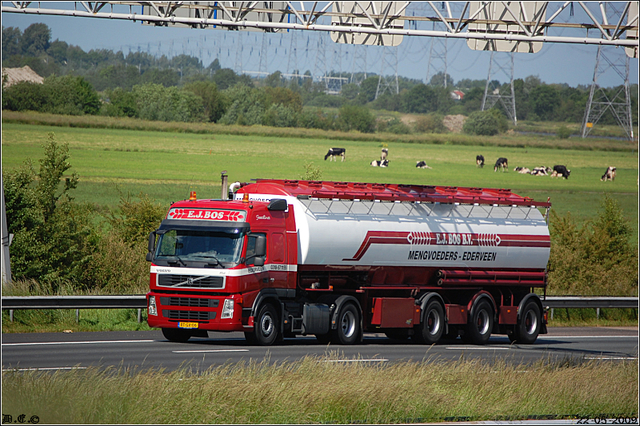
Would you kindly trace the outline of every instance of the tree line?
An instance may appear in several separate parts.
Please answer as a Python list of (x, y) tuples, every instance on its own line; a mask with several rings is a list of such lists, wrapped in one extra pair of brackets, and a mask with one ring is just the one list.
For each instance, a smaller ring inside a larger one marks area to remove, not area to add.
[[(47, 25), (38, 23), (31, 25), (22, 32), (16, 28), (3, 26), (2, 49), (3, 67), (18, 67), (28, 65), (46, 80), (44, 84), (22, 83), (8, 87), (3, 84), (3, 109), (19, 111), (30, 110), (66, 114), (97, 114), (166, 121), (207, 122), (229, 124), (317, 128), (331, 130), (358, 130), (364, 132), (384, 131), (398, 133), (425, 132), (445, 132), (441, 116), (452, 114), (472, 115), (484, 123), (495, 117), (499, 122), (490, 133), (506, 129), (504, 112), (499, 104), (495, 107), (501, 117), (480, 112), (486, 81), (465, 79), (456, 82), (447, 74), (439, 73), (427, 84), (415, 79), (398, 77), (399, 94), (386, 92), (377, 97), (380, 76), (371, 74), (359, 84), (349, 82), (342, 87), (339, 95), (326, 94), (323, 83), (314, 82), (309, 71), (296, 78), (285, 79), (279, 71), (264, 78), (252, 78), (222, 67), (218, 58), (205, 67), (200, 59), (184, 54), (169, 58), (165, 56), (155, 57), (145, 52), (131, 52), (126, 55), (106, 49), (84, 51), (80, 48), (59, 40), (51, 41), (51, 32)], [(514, 81), (517, 120), (581, 123), (589, 96), (589, 86), (570, 87), (566, 84), (545, 84), (536, 75)], [(375, 120), (372, 109), (426, 115), (411, 127), (396, 119)], [(638, 102), (638, 88), (635, 84), (631, 91), (633, 122), (637, 126)], [(600, 120), (600, 124), (617, 124), (615, 117), (608, 111)], [(454, 100), (450, 94), (455, 88), (465, 93), (462, 100)], [(351, 79), (351, 73), (333, 73), (329, 76)], [(510, 86), (506, 83), (500, 87), (501, 93), (510, 93)], [(612, 97), (620, 88), (606, 89)]]

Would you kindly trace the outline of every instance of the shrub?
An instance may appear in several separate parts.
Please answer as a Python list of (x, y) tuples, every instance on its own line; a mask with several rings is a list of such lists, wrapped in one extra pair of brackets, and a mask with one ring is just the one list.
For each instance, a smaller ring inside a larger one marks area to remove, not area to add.
[(485, 111), (477, 111), (471, 114), (464, 124), (463, 129), (464, 133), (485, 136), (491, 136), (507, 130), (508, 125), (505, 117), (497, 110), (493, 109)]
[(7, 88), (3, 88), (2, 93), (2, 109), (14, 111), (44, 111), (49, 101), (49, 92), (47, 87), (42, 84), (27, 82), (20, 82)]
[(373, 133), (375, 129), (375, 119), (371, 112), (366, 107), (355, 105), (343, 105), (339, 111), (339, 121), (341, 129), (345, 131), (356, 130), (365, 133)]
[(429, 114), (428, 115), (422, 116), (417, 119), (414, 126), (416, 132), (423, 133), (446, 133), (447, 129), (443, 122), (444, 118), (441, 114)]
[(565, 126), (563, 125), (559, 127), (556, 133), (557, 137), (561, 139), (568, 139), (571, 135), (571, 130)]
[(550, 219), (551, 243), (551, 253), (549, 263), (549, 291), (553, 294), (576, 295), (595, 295), (626, 296), (637, 295), (638, 283), (638, 260), (637, 247), (629, 242), (630, 227), (623, 218), (621, 210), (615, 200), (606, 195), (601, 203), (603, 211), (597, 220), (587, 223), (580, 229), (568, 213), (564, 218), (552, 211)]

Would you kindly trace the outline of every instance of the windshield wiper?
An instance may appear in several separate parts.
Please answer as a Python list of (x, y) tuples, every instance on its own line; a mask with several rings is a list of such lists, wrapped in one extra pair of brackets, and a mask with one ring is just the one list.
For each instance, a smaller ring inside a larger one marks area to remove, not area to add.
[[(188, 265), (179, 257), (181, 256), (176, 255), (172, 256), (175, 257), (182, 265), (186, 267)], [(168, 261), (168, 263), (178, 263), (176, 262)]]
[(215, 260), (215, 263), (207, 263), (207, 266), (221, 266), (221, 262), (220, 261), (217, 257), (208, 255), (195, 255), (196, 257), (203, 258), (211, 259)]

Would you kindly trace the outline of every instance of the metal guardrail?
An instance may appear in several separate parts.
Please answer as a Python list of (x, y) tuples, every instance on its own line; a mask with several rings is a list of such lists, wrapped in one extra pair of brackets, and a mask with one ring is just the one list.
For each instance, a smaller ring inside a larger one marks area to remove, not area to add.
[(17, 309), (76, 309), (76, 321), (79, 321), (79, 309), (138, 309), (138, 322), (140, 323), (142, 319), (142, 309), (146, 308), (146, 295), (104, 295), (94, 296), (88, 295), (86, 296), (2, 296), (2, 309), (9, 309), (10, 313), (10, 321), (13, 322), (13, 311)]
[[(76, 320), (79, 320), (79, 309), (138, 309), (138, 322), (141, 322), (141, 310), (146, 308), (146, 295), (103, 295), (101, 296), (2, 296), (2, 309), (10, 309), (10, 320), (13, 321), (13, 311), (17, 309), (76, 309)], [(551, 309), (551, 320), (553, 316), (553, 308), (596, 308), (598, 318), (601, 308), (638, 308), (639, 297), (592, 297), (570, 296), (547, 296), (542, 305)]]

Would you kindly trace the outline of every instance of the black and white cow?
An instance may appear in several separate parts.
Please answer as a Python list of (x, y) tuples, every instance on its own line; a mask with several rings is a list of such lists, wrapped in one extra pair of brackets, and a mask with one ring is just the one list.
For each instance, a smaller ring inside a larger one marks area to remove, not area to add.
[(339, 155), (342, 157), (341, 161), (345, 161), (346, 149), (344, 148), (330, 148), (327, 154), (325, 155), (324, 160), (325, 160), (330, 157), (331, 157), (331, 161), (338, 161), (334, 158)]
[(371, 162), (371, 166), (376, 167), (388, 167), (389, 161), (385, 159), (386, 160), (374, 160)]
[(536, 167), (531, 170), (530, 174), (536, 176), (546, 176), (550, 174), (552, 170), (548, 167), (542, 166), (538, 166), (540, 167)]
[(495, 164), (494, 167), (494, 172), (498, 171), (499, 167), (502, 171), (508, 170), (508, 162), (507, 158), (506, 158), (501, 157), (497, 159)]
[(381, 161), (383, 161), (387, 158), (388, 154), (388, 149), (386, 148), (382, 148), (381, 153)]
[(555, 165), (553, 168), (553, 172), (551, 173), (551, 177), (557, 177), (561, 176), (565, 179), (568, 179), (570, 172), (564, 165)]
[(476, 157), (476, 161), (477, 167), (483, 168), (485, 160), (483, 156), (484, 155), (477, 155)]
[(518, 167), (520, 166), (516, 167), (515, 166), (514, 171), (515, 171), (521, 174), (530, 174), (531, 172), (532, 171), (528, 168), (524, 167)]
[(428, 166), (425, 161), (417, 161), (416, 166), (416, 168), (420, 168), (425, 169), (425, 168), (430, 169), (432, 169), (432, 167)]
[(610, 166), (608, 168), (603, 175), (601, 179), (601, 181), (614, 181), (616, 174), (616, 167)]

